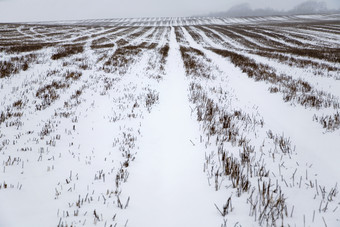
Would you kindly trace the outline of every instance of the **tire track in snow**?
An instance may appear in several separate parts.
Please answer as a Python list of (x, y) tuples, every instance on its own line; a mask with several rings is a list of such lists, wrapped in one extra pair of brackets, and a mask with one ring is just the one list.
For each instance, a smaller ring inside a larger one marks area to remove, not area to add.
[(174, 27), (171, 31), (169, 55), (166, 70), (167, 74), (160, 90), (160, 105), (146, 118), (142, 132), (144, 136), (141, 142), (138, 157), (131, 169), (129, 182), (124, 191), (132, 196), (127, 215), (130, 227), (142, 226), (155, 227), (160, 226), (164, 227), (211, 226), (220, 226), (220, 219), (214, 204), (214, 198), (218, 195), (208, 185), (202, 169), (204, 154), (199, 153), (200, 147), (199, 143), (198, 124), (192, 119), (188, 97), (188, 85), (185, 79), (185, 71), (175, 36)]

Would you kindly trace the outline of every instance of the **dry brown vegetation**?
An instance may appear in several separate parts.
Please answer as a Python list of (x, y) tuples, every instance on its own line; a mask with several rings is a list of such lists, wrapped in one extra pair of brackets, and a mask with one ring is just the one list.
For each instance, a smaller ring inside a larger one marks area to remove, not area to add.
[(82, 44), (77, 44), (75, 45), (65, 45), (61, 47), (58, 48), (57, 53), (53, 54), (51, 57), (52, 60), (56, 60), (67, 57), (77, 54), (82, 53), (84, 50), (84, 48)]
[(322, 91), (319, 91), (311, 87), (311, 85), (306, 81), (293, 79), (293, 77), (282, 74), (277, 76), (276, 70), (270, 66), (255, 62), (255, 61), (247, 57), (232, 51), (217, 49), (210, 49), (214, 52), (224, 57), (228, 57), (234, 65), (238, 67), (251, 78), (252, 78), (256, 81), (264, 81), (268, 82), (273, 85), (269, 90), (274, 93), (279, 91), (283, 93), (283, 100), (286, 102), (290, 101), (294, 101), (306, 107), (320, 108), (324, 108), (331, 107), (335, 109), (340, 107), (338, 100), (333, 96)]

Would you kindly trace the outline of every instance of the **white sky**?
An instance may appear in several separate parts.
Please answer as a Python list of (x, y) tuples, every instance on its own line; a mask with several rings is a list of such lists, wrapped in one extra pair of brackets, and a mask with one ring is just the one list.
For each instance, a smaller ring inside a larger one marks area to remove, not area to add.
[[(180, 16), (189, 16), (201, 14), (206, 14), (213, 12), (226, 11), (232, 6), (242, 3), (249, 2), (253, 8), (266, 8), (270, 7), (276, 9), (282, 9), (287, 10), (306, 0), (215, 0), (0, 0), (0, 22), (14, 22), (37, 21), (59, 20), (78, 19), (92, 19), (130, 17), (145, 17)], [(327, 4), (328, 8), (333, 9), (340, 9), (340, 0), (324, 0)]]

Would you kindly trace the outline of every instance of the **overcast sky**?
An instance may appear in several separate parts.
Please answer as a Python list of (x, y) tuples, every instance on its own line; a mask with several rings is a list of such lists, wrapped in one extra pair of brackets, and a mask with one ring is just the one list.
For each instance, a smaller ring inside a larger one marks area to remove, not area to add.
[[(120, 18), (121, 17), (146, 17), (189, 16), (201, 14), (206, 14), (213, 12), (225, 11), (234, 5), (248, 2), (252, 8), (269, 8), (287, 10), (306, 0), (0, 0), (0, 22), (14, 22), (37, 21), (59, 20), (80, 19)], [(329, 9), (340, 9), (340, 0), (325, 0)]]

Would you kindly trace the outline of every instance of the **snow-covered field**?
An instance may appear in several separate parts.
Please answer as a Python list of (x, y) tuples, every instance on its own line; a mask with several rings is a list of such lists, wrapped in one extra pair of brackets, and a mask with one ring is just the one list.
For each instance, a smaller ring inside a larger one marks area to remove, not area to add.
[(340, 179), (340, 15), (328, 15), (234, 18), (156, 18), (68, 21), (0, 25), (0, 227), (33, 226), (129, 226), (133, 227), (282, 226), (340, 226), (340, 200), (338, 183)]

